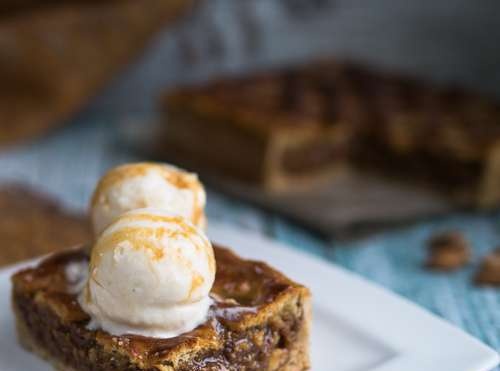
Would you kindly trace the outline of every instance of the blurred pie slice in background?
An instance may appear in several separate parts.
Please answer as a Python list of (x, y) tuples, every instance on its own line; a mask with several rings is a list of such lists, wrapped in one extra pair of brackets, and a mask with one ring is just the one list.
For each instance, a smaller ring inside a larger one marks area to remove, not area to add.
[(434, 192), (462, 206), (493, 207), (500, 203), (500, 105), (492, 99), (455, 87), (421, 81), (408, 76), (380, 71), (350, 63), (339, 63), (333, 59), (244, 78), (223, 79), (200, 86), (182, 88), (169, 92), (165, 99), (167, 118), (162, 146), (165, 157), (210, 172), (256, 184), (269, 191), (290, 191), (302, 184), (311, 185), (320, 179), (337, 175), (334, 169), (350, 168), (362, 173), (374, 174)]

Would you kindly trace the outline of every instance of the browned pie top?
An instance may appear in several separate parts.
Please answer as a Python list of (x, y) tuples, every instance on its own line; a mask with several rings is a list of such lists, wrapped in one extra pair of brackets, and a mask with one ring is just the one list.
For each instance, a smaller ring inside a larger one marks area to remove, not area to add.
[[(302, 292), (307, 293), (307, 289), (293, 282), (264, 263), (241, 259), (229, 250), (215, 245), (214, 249), (217, 262), (217, 274), (211, 293), (213, 301), (207, 321), (191, 332), (169, 339), (156, 339), (133, 335), (114, 336), (99, 330), (95, 332), (98, 341), (106, 347), (122, 352), (126, 352), (129, 357), (146, 366), (154, 365), (174, 354), (183, 353), (184, 350), (216, 350), (222, 347), (222, 337), (230, 331), (241, 332), (250, 327), (264, 324), (284, 303), (290, 293)], [(85, 331), (89, 318), (79, 305), (74, 294), (70, 293), (71, 284), (67, 279), (65, 270), (69, 263), (87, 262), (88, 258), (85, 248), (78, 248), (57, 254), (42, 262), (39, 266), (21, 271), (13, 276), (14, 290), (36, 298), (36, 302), (49, 306), (67, 324), (78, 327), (81, 331)]]
[(199, 87), (189, 87), (178, 89), (166, 95), (167, 110), (187, 110), (192, 113), (202, 115), (206, 120), (212, 118), (216, 121), (267, 132), (283, 126), (287, 127), (329, 125), (333, 123), (364, 124), (374, 125), (400, 118), (403, 114), (410, 114), (422, 119), (417, 121), (419, 129), (429, 134), (441, 128), (463, 130), (479, 146), (500, 135), (500, 127), (497, 123), (500, 116), (500, 105), (493, 100), (457, 87), (428, 83), (407, 76), (390, 73), (379, 72), (351, 63), (340, 63), (334, 60), (327, 60), (316, 63), (230, 79), (220, 79)]

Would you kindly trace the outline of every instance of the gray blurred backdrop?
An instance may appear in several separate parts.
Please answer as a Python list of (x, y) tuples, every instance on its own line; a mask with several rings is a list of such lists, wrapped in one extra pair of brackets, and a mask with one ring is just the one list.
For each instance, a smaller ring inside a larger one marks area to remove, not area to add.
[(334, 55), (340, 58), (370, 63), (388, 69), (395, 69), (442, 82), (454, 82), (500, 97), (500, 0), (471, 1), (467, 0), (381, 0), (375, 1), (345, 0), (204, 0), (190, 16), (178, 24), (174, 32), (159, 36), (151, 44), (146, 53), (90, 105), (88, 112), (113, 115), (118, 114), (152, 112), (159, 93), (167, 87), (186, 81), (194, 81), (219, 74), (302, 60), (323, 55)]

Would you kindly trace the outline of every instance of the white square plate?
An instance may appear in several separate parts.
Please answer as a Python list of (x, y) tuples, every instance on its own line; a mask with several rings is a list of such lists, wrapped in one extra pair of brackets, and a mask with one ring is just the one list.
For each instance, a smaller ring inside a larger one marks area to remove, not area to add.
[[(460, 330), (400, 297), (359, 277), (340, 268), (272, 241), (250, 233), (212, 223), (209, 234), (213, 240), (229, 246), (242, 256), (266, 261), (296, 280), (311, 288), (314, 298), (314, 319), (312, 341), (312, 352), (313, 370), (322, 371), (489, 371), (498, 364), (499, 358), (496, 352)], [(17, 345), (10, 305), (10, 276), (16, 267), (0, 271), (0, 371), (45, 371), (50, 370), (49, 366), (23, 350)]]

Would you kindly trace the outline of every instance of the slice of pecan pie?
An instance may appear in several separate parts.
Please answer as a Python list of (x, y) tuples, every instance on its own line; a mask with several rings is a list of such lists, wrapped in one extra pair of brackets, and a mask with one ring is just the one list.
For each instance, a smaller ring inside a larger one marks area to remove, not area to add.
[(86, 270), (88, 257), (85, 247), (69, 250), (52, 256), (33, 268), (23, 270), (13, 276), (13, 305), (16, 316), (19, 339), (24, 346), (52, 363), (57, 370), (160, 370), (164, 371), (205, 370), (265, 370), (296, 371), (309, 369), (309, 358), (310, 294), (307, 288), (295, 283), (264, 263), (242, 259), (225, 248), (214, 246), (217, 263), (217, 274), (211, 293), (213, 302), (206, 322), (189, 332), (173, 338), (165, 339), (150, 338), (134, 335), (113, 336), (101, 330), (90, 330), (87, 326), (90, 319), (78, 304), (77, 295), (84, 277), (76, 273)]

